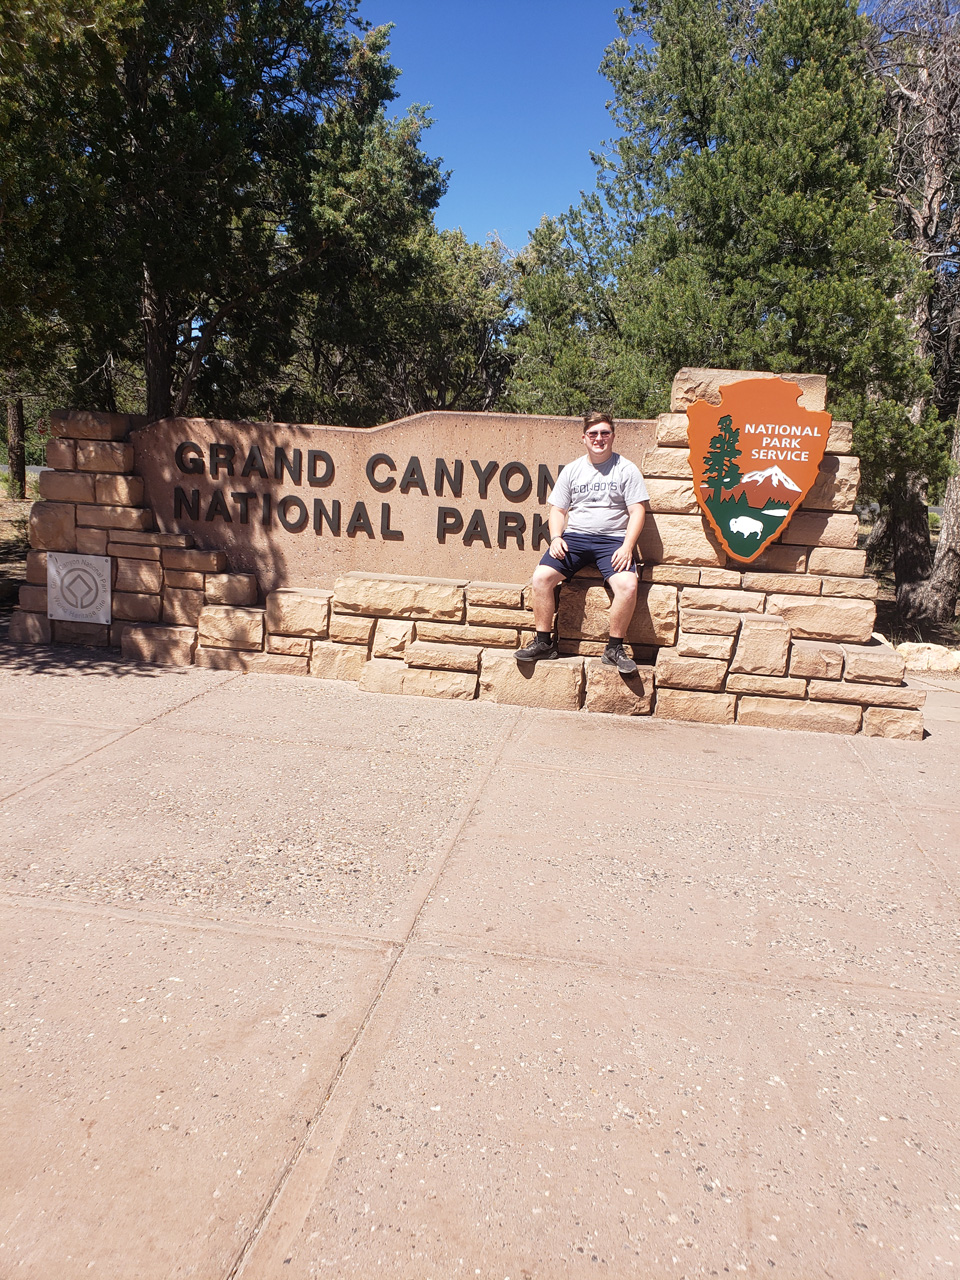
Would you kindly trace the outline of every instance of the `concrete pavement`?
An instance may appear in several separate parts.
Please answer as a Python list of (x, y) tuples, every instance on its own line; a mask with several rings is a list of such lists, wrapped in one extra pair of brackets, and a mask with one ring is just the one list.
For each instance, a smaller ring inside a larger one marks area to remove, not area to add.
[(471, 1277), (522, 1280), (593, 1276), (941, 1277), (960, 1269), (960, 966), (958, 960), (960, 682), (929, 678), (924, 743), (720, 728), (360, 693), (350, 684), (126, 665), (98, 651), (19, 649), (1, 648), (0, 853), (3, 976), (0, 1278), (152, 1278)]

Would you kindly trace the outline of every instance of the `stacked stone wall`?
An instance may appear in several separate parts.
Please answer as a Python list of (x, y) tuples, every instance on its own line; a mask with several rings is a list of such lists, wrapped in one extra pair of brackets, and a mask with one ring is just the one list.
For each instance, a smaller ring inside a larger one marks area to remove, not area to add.
[[(38, 502), (31, 512), (27, 580), (9, 631), (14, 642), (119, 646), (126, 658), (145, 662), (356, 681), (361, 690), (670, 719), (911, 738), (922, 737), (922, 693), (903, 685), (904, 660), (873, 634), (877, 583), (865, 575), (865, 553), (857, 549), (858, 519), (853, 509), (859, 477), (850, 424), (834, 423), (818, 479), (778, 541), (749, 566), (729, 560), (698, 513), (688, 458), (686, 403), (713, 396), (729, 372), (685, 370), (676, 378), (672, 410), (657, 419), (655, 445), (641, 462), (651, 497), (638, 604), (626, 639), (640, 670), (628, 679), (600, 661), (607, 633), (608, 592), (598, 576), (581, 575), (561, 590), (557, 618), (560, 660), (521, 667), (512, 654), (534, 634), (529, 584), (349, 572), (328, 588), (291, 584), (263, 595), (254, 574), (231, 572), (225, 552), (196, 548), (190, 535), (157, 531), (153, 512), (146, 506), (127, 435), (143, 421), (124, 415), (69, 413), (54, 415)], [(48, 620), (46, 614), (46, 555), (51, 550), (111, 557), (113, 620), (110, 626)], [(808, 378), (811, 407), (822, 407), (824, 380)]]

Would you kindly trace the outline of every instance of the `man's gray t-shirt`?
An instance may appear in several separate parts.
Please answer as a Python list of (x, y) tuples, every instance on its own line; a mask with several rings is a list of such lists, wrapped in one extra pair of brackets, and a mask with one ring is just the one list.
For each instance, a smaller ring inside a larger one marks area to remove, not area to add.
[(649, 494), (638, 466), (614, 452), (605, 463), (596, 466), (585, 454), (564, 468), (547, 498), (548, 503), (569, 512), (565, 532), (621, 537), (626, 532), (629, 519), (628, 506), (649, 500)]

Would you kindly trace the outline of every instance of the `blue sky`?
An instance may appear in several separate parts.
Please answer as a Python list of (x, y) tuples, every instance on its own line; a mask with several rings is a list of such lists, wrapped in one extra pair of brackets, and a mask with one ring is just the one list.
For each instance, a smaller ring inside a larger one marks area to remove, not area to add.
[(511, 250), (520, 249), (543, 214), (560, 214), (595, 182), (589, 154), (614, 132), (605, 106), (610, 86), (597, 72), (605, 48), (618, 34), (613, 10), (618, 0), (362, 0), (361, 13), (376, 25), (392, 22), (391, 59), (403, 72), (398, 85), (401, 97), (392, 107), (402, 110), (415, 101), (430, 105), (435, 123), (425, 136), (427, 154), (443, 157), (445, 168), (453, 171), (435, 220), (440, 227), (461, 228), (470, 239), (482, 241), (496, 231)]

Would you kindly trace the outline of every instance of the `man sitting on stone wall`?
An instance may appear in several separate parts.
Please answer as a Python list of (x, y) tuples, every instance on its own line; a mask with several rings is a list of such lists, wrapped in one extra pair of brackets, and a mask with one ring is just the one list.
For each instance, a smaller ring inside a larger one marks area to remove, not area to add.
[(559, 657), (552, 631), (557, 586), (588, 565), (597, 565), (614, 595), (609, 610), (610, 635), (601, 662), (616, 667), (624, 676), (636, 673), (637, 665), (624, 651), (624, 638), (635, 608), (638, 582), (634, 553), (644, 522), (649, 494), (639, 467), (613, 451), (616, 425), (607, 413), (586, 413), (582, 439), (588, 452), (563, 469), (548, 497), (551, 543), (532, 576), (535, 640), (514, 654), (523, 663)]

